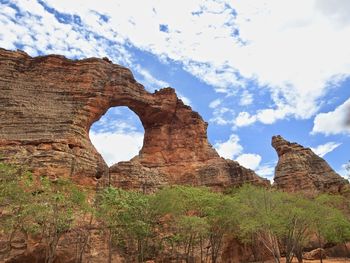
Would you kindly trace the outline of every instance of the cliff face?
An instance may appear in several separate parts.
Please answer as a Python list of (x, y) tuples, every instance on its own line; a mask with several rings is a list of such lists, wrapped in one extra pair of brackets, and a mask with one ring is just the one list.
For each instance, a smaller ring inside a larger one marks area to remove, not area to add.
[[(17, 163), (30, 168), (34, 173), (55, 176), (69, 176), (85, 184), (94, 184), (97, 178), (109, 179), (116, 186), (139, 189), (148, 191), (165, 184), (181, 184), (206, 185), (220, 188), (250, 182), (264, 185), (268, 182), (257, 176), (253, 171), (243, 168), (236, 162), (222, 159), (208, 142), (206, 133), (207, 125), (199, 115), (177, 98), (174, 89), (166, 88), (152, 94), (146, 91), (142, 85), (136, 82), (130, 70), (101, 59), (93, 58), (75, 61), (67, 59), (62, 56), (54, 55), (33, 58), (20, 51), (14, 52), (0, 49), (0, 159), (8, 162)], [(100, 155), (91, 143), (88, 134), (91, 125), (96, 121), (111, 107), (127, 106), (139, 116), (145, 130), (144, 143), (139, 155), (130, 161), (114, 165), (109, 169)]]
[(316, 192), (332, 192), (336, 193), (341, 191), (344, 186), (348, 184), (347, 180), (346, 180), (339, 175), (330, 167), (326, 161), (314, 153), (310, 148), (306, 148), (296, 143), (289, 142), (280, 136), (273, 136), (272, 141), (272, 145), (275, 149), (279, 158), (275, 171), (274, 183), (277, 187), (277, 188), (291, 192), (301, 191)]

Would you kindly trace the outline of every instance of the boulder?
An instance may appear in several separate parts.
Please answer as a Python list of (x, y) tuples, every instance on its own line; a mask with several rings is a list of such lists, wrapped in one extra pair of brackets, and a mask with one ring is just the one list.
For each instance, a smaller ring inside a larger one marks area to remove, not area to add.
[(327, 255), (325, 250), (321, 248), (316, 248), (318, 249), (315, 249), (309, 252), (305, 252), (303, 255), (303, 258), (307, 260), (316, 260), (321, 258), (321, 255), (323, 259), (325, 259)]

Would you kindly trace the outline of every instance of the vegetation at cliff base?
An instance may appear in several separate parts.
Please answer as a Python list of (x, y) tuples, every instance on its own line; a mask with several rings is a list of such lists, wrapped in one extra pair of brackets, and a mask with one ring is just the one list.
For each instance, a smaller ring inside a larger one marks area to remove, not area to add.
[(217, 262), (224, 249), (224, 245), (233, 240), (249, 247), (252, 255), (249, 260), (261, 260), (263, 250), (278, 262), (283, 255), (289, 263), (295, 257), (301, 262), (305, 247), (312, 241), (317, 241), (320, 248), (324, 247), (327, 243), (342, 244), (350, 240), (349, 202), (341, 196), (323, 194), (313, 198), (306, 198), (299, 194), (292, 194), (270, 189), (246, 185), (224, 193), (214, 192), (205, 187), (169, 186), (149, 195), (134, 191), (127, 191), (111, 187), (100, 189), (93, 198), (88, 198), (84, 190), (67, 179), (52, 179), (45, 177), (37, 177), (19, 167), (0, 164), (0, 233), (2, 241), (6, 238), (7, 249), (0, 253), (10, 253), (13, 239), (16, 235), (31, 236), (40, 236), (39, 241), (45, 248), (45, 262), (51, 263), (56, 259), (58, 247), (66, 234), (77, 243), (75, 262), (83, 262), (84, 254), (90, 240), (91, 228), (87, 227), (96, 224), (101, 234), (108, 236), (108, 262), (113, 262), (113, 254), (115, 250), (129, 262), (143, 262), (154, 258), (162, 262), (176, 261), (197, 262)]
[(11, 244), (12, 240), (16, 234), (24, 234), (28, 239), (28, 235), (39, 235), (41, 243), (45, 244), (45, 263), (52, 263), (55, 259), (57, 247), (62, 236), (67, 233), (73, 228), (83, 213), (89, 209), (84, 191), (67, 179), (60, 178), (56, 180), (52, 180), (46, 177), (37, 177), (19, 167), (6, 165), (0, 163), (0, 205), (1, 209), (0, 218), (0, 230), (7, 238), (8, 250), (11, 250)]

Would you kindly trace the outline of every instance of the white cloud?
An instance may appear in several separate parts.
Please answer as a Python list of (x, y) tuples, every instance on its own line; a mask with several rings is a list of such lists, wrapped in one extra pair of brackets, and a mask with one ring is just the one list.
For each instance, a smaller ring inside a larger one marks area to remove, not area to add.
[(232, 134), (227, 141), (223, 142), (217, 143), (214, 145), (215, 149), (216, 149), (220, 156), (228, 159), (232, 159), (236, 156), (242, 152), (243, 148), (239, 143), (239, 138), (236, 134)]
[(341, 169), (336, 172), (345, 178), (349, 180), (350, 180), (350, 166), (349, 162), (341, 165)]
[(109, 166), (121, 161), (127, 161), (138, 154), (143, 144), (143, 133), (135, 132), (124, 133), (112, 132), (106, 132), (98, 133), (90, 130), (90, 137), (91, 141), (98, 151), (103, 157), (106, 162)]
[(213, 116), (209, 121), (218, 125), (226, 125), (234, 123), (233, 118), (234, 111), (231, 109), (227, 107), (216, 107), (213, 112)]
[(216, 108), (222, 103), (222, 100), (220, 99), (216, 99), (212, 101), (211, 101), (209, 105), (209, 108), (215, 109)]
[(234, 122), (235, 126), (240, 127), (248, 126), (256, 122), (256, 116), (252, 116), (247, 112), (240, 112), (236, 118), (235, 118)]
[(105, 160), (108, 165), (114, 164), (120, 161), (126, 161), (137, 155), (143, 144), (143, 140), (144, 134), (142, 124), (138, 116), (127, 107), (112, 107), (97, 121), (91, 126), (89, 135), (92, 143)]
[(236, 161), (240, 163), (243, 166), (250, 169), (254, 170), (258, 168), (260, 164), (262, 158), (260, 155), (256, 154), (252, 154), (248, 153), (250, 154), (245, 154), (239, 155), (236, 159)]
[(238, 127), (248, 126), (258, 121), (264, 124), (272, 124), (279, 120), (283, 119), (290, 115), (290, 108), (288, 105), (284, 105), (277, 109), (266, 109), (258, 110), (256, 114), (251, 115), (250, 113), (246, 112), (240, 112), (236, 118), (234, 122), (235, 126)]
[(227, 141), (216, 143), (214, 146), (220, 156), (229, 159), (235, 159), (238, 163), (244, 167), (254, 170), (257, 174), (261, 176), (266, 177), (271, 181), (273, 177), (274, 169), (275, 164), (261, 164), (262, 158), (259, 154), (251, 153), (243, 153), (244, 148), (239, 142), (240, 140), (237, 134), (232, 134)]
[(272, 180), (274, 176), (275, 166), (275, 164), (263, 164), (265, 165), (261, 165), (256, 169), (256, 173), (261, 176), (266, 177), (270, 180)]
[(148, 90), (153, 91), (159, 88), (169, 87), (170, 86), (169, 83), (166, 82), (158, 79), (153, 76), (149, 71), (143, 68), (139, 65), (134, 65), (133, 69), (137, 70), (137, 71), (143, 78), (143, 80), (142, 81)]
[(242, 106), (247, 106), (252, 104), (253, 102), (253, 94), (250, 93), (246, 90), (244, 90), (241, 96), (239, 103)]
[(340, 0), (336, 1), (328, 0), (319, 0), (317, 1), (316, 2), (316, 8), (326, 15), (332, 18), (332, 23), (335, 23), (336, 26), (341, 26), (339, 27), (346, 25), (350, 23), (349, 11), (350, 9), (350, 2), (347, 0)]
[(340, 143), (333, 142), (329, 142), (318, 146), (314, 148), (312, 147), (311, 149), (313, 152), (321, 157), (325, 156), (327, 153), (331, 152), (339, 146), (342, 144)]
[(349, 115), (350, 117), (350, 98), (339, 106), (333, 111), (325, 113), (320, 113), (316, 116), (314, 120), (314, 124), (312, 134), (321, 133), (326, 135), (337, 134), (350, 134)]
[(187, 97), (180, 93), (177, 93), (180, 100), (181, 99), (185, 105), (191, 106), (191, 100)]

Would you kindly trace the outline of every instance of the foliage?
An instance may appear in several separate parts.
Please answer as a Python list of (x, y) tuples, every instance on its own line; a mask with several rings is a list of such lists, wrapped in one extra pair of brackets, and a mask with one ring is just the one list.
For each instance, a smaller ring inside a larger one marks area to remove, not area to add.
[(110, 239), (110, 254), (109, 259), (111, 262), (111, 253), (112, 245), (115, 244), (124, 249), (126, 253), (131, 254), (136, 251), (136, 260), (143, 263), (146, 252), (146, 256), (149, 249), (147, 242), (152, 233), (152, 219), (153, 219), (148, 199), (149, 197), (141, 193), (129, 191), (109, 187), (100, 192), (98, 200), (99, 204), (98, 209), (98, 217), (105, 225), (109, 231)]
[(88, 203), (86, 194), (82, 189), (67, 179), (62, 178), (54, 180), (47, 177), (37, 177), (21, 168), (0, 163), (0, 234), (7, 236), (8, 251), (11, 249), (12, 238), (17, 234), (38, 234), (46, 248), (46, 262), (50, 263), (54, 261), (57, 247), (64, 234), (77, 232), (77, 241), (84, 243), (77, 251), (76, 262), (82, 262), (85, 247), (89, 237), (89, 230), (85, 229), (87, 217), (90, 227), (95, 215), (109, 235), (109, 262), (112, 262), (112, 251), (117, 248), (129, 262), (145, 262), (146, 260), (158, 258), (165, 262), (173, 260), (192, 262), (199, 257), (201, 262), (217, 262), (220, 255), (225, 238), (236, 238), (243, 242), (265, 247), (278, 263), (280, 259), (280, 249), (285, 253), (287, 262), (292, 262), (294, 255), (301, 263), (303, 248), (316, 235), (321, 248), (328, 242), (336, 244), (350, 241), (349, 200), (341, 196), (322, 194), (313, 199), (306, 198), (299, 194), (291, 194), (275, 190), (246, 185), (225, 193), (218, 193), (204, 187), (176, 186), (166, 187), (150, 195), (110, 187), (102, 189), (98, 192), (94, 206)]
[(0, 217), (0, 231), (8, 236), (7, 243), (7, 249), (10, 250), (13, 237), (19, 232), (24, 232), (30, 226), (33, 209), (32, 195), (31, 188), (33, 184), (33, 178), (31, 174), (15, 166), (10, 166), (0, 162), (0, 206), (1, 210)]
[(223, 236), (230, 233), (234, 224), (235, 218), (233, 199), (220, 193), (215, 193), (206, 188), (200, 187), (178, 186), (166, 187), (155, 194), (152, 200), (152, 205), (160, 221), (164, 222), (162, 232), (167, 234), (166, 240), (172, 248), (172, 257), (181, 258), (188, 262), (192, 260), (195, 254), (199, 254), (202, 261), (206, 257), (210, 256), (212, 262), (216, 262), (222, 247)]
[(46, 262), (50, 263), (54, 261), (56, 252), (57, 245), (63, 234), (67, 233), (75, 224), (74, 218), (80, 218), (80, 214), (84, 212), (87, 208), (86, 197), (84, 192), (69, 180), (60, 178), (54, 181), (46, 177), (39, 177), (35, 191), (38, 194), (33, 194), (33, 199), (34, 205), (32, 231), (36, 233), (40, 233), (43, 240), (47, 245), (46, 254)]
[(342, 210), (344, 207), (342, 197), (337, 196), (321, 195), (314, 200), (307, 199), (300, 195), (295, 195), (269, 189), (255, 187), (250, 185), (247, 185), (240, 188), (233, 196), (238, 199), (240, 206), (238, 210), (240, 215), (238, 225), (239, 229), (238, 233), (240, 238), (244, 241), (258, 240), (264, 245), (274, 258), (276, 263), (280, 261), (280, 250), (282, 245), (286, 258), (286, 262), (292, 262), (294, 256), (296, 256), (299, 262), (302, 262), (302, 252), (304, 247), (316, 233), (322, 248), (321, 242), (327, 242), (340, 243), (350, 240), (349, 229), (349, 221)]
[(24, 234), (40, 234), (42, 242), (46, 245), (46, 250), (45, 261), (49, 263), (54, 261), (58, 243), (63, 234), (69, 231), (73, 226), (75, 216), (78, 218), (80, 213), (87, 210), (88, 206), (84, 192), (75, 185), (69, 179), (62, 179), (52, 180), (46, 177), (35, 177), (30, 173), (19, 167), (0, 164), (0, 205), (2, 208), (1, 219), (1, 231), (9, 235), (8, 243), (10, 249), (12, 239), (16, 233), (20, 232)]
[(234, 196), (238, 201), (239, 205), (239, 221), (238, 228), (239, 226), (238, 235), (243, 241), (250, 242), (252, 236), (256, 237), (261, 242), (274, 258), (276, 262), (279, 262), (280, 252), (278, 242), (278, 237), (283, 233), (283, 219), (278, 215), (282, 202), (284, 193), (275, 191), (271, 191), (263, 188), (260, 188), (249, 185), (243, 185)]

